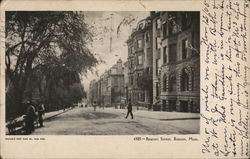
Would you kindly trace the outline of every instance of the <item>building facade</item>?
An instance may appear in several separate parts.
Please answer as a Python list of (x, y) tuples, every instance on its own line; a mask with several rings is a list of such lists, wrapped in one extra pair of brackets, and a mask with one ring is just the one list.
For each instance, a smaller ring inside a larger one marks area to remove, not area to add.
[(128, 99), (128, 93), (129, 79), (128, 74), (129, 70), (128, 65), (128, 61), (127, 61), (125, 62), (124, 63), (124, 91), (125, 95), (124, 98), (125, 96), (125, 101), (129, 100)]
[(127, 65), (128, 69), (127, 74), (128, 72), (128, 87), (127, 85), (128, 98), (132, 100), (130, 101), (134, 104), (145, 105), (152, 104), (152, 68), (153, 68), (152, 61), (153, 56), (152, 45), (152, 29), (151, 18), (149, 17), (140, 21), (138, 24), (136, 30), (135, 28), (127, 41), (128, 48), (128, 52)]
[(88, 96), (88, 100), (90, 103), (94, 103), (94, 100), (96, 103), (97, 99), (98, 88), (98, 84), (96, 80), (95, 79), (90, 82)]
[(200, 98), (199, 94), (200, 86), (200, 50), (199, 38), (200, 34), (199, 19), (199, 12), (151, 12), (151, 15), (153, 23), (153, 96), (154, 108), (155, 110), (168, 111), (191, 112), (199, 112), (200, 105), (199, 104)]
[(125, 94), (124, 81), (124, 69), (123, 64), (121, 59), (119, 59), (115, 65), (114, 65), (108, 70), (105, 73), (101, 75), (99, 80), (94, 80), (90, 82), (90, 86), (89, 90), (90, 98), (89, 98), (91, 102), (96, 101), (99, 106), (107, 106), (105, 107), (119, 105), (121, 100), (123, 99)]
[(153, 100), (154, 110), (158, 110), (159, 109), (160, 99), (160, 67), (161, 63), (160, 59), (161, 39), (161, 29), (160, 16), (160, 12), (155, 13), (151, 12), (153, 35), (152, 34), (153, 38), (152, 44), (153, 48)]
[(147, 105), (149, 109), (164, 111), (193, 112), (200, 112), (200, 31), (199, 12), (151, 12), (149, 17), (137, 23), (137, 28), (133, 30), (127, 41), (128, 51), (128, 58), (123, 67), (121, 60), (118, 60), (116, 64), (103, 74), (99, 80), (94, 82), (98, 84), (91, 83), (92, 91), (98, 92), (91, 94), (96, 95), (91, 98), (98, 101), (98, 103), (107, 106), (120, 104), (122, 99), (131, 99), (133, 105), (142, 106)]

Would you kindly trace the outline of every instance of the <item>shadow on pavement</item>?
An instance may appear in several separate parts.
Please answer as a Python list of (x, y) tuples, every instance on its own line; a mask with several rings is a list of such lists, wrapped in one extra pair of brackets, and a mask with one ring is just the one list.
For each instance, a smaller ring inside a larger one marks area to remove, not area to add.
[(119, 116), (119, 115), (114, 114), (110, 113), (100, 112), (91, 112), (93, 113), (89, 113), (82, 115), (83, 118), (87, 120), (96, 119), (98, 119), (107, 118), (105, 119), (110, 118), (115, 118)]

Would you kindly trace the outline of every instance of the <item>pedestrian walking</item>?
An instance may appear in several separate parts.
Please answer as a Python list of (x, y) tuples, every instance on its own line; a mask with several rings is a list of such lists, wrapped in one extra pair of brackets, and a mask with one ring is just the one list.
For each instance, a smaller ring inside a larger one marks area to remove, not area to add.
[(38, 118), (40, 126), (41, 127), (43, 127), (43, 116), (45, 112), (44, 104), (43, 103), (39, 105), (38, 110)]
[(93, 104), (94, 110), (95, 112), (96, 110), (96, 105), (97, 107), (96, 102), (95, 100)]
[(35, 108), (31, 103), (29, 100), (27, 103), (27, 106), (25, 120), (25, 128), (26, 134), (31, 134), (35, 129), (34, 125), (34, 121), (35, 121), (37, 117), (35, 112)]
[(128, 106), (127, 107), (128, 111), (126, 117), (125, 117), (126, 119), (129, 115), (130, 114), (132, 119), (133, 119), (132, 106), (131, 99), (129, 99), (128, 102)]

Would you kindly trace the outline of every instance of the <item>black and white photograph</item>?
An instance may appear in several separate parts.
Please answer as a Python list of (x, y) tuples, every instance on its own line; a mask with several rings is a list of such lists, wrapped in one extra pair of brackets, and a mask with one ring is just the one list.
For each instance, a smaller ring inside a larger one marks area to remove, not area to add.
[(200, 134), (200, 11), (195, 11), (5, 11), (5, 113), (6, 135), (181, 135)]

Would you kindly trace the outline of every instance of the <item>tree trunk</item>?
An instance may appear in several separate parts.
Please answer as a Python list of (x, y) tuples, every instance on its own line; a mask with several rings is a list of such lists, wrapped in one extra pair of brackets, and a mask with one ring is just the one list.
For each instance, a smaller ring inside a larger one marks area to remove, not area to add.
[(14, 88), (14, 97), (13, 101), (14, 99), (14, 104), (15, 104), (13, 108), (14, 108), (14, 115), (15, 117), (23, 114), (24, 112), (25, 114), (25, 109), (23, 103), (22, 105), (23, 97), (24, 90), (20, 90), (20, 88)]
[[(13, 92), (14, 96), (14, 104), (13, 108), (16, 109), (12, 111), (14, 112), (14, 117), (17, 116), (24, 114), (26, 109), (24, 104), (23, 103), (24, 91), (25, 93), (26, 86), (30, 73), (26, 73), (24, 76), (19, 78), (13, 79), (12, 80), (14, 87), (14, 91), (13, 89), (14, 93)], [(19, 79), (21, 80), (18, 80)]]

